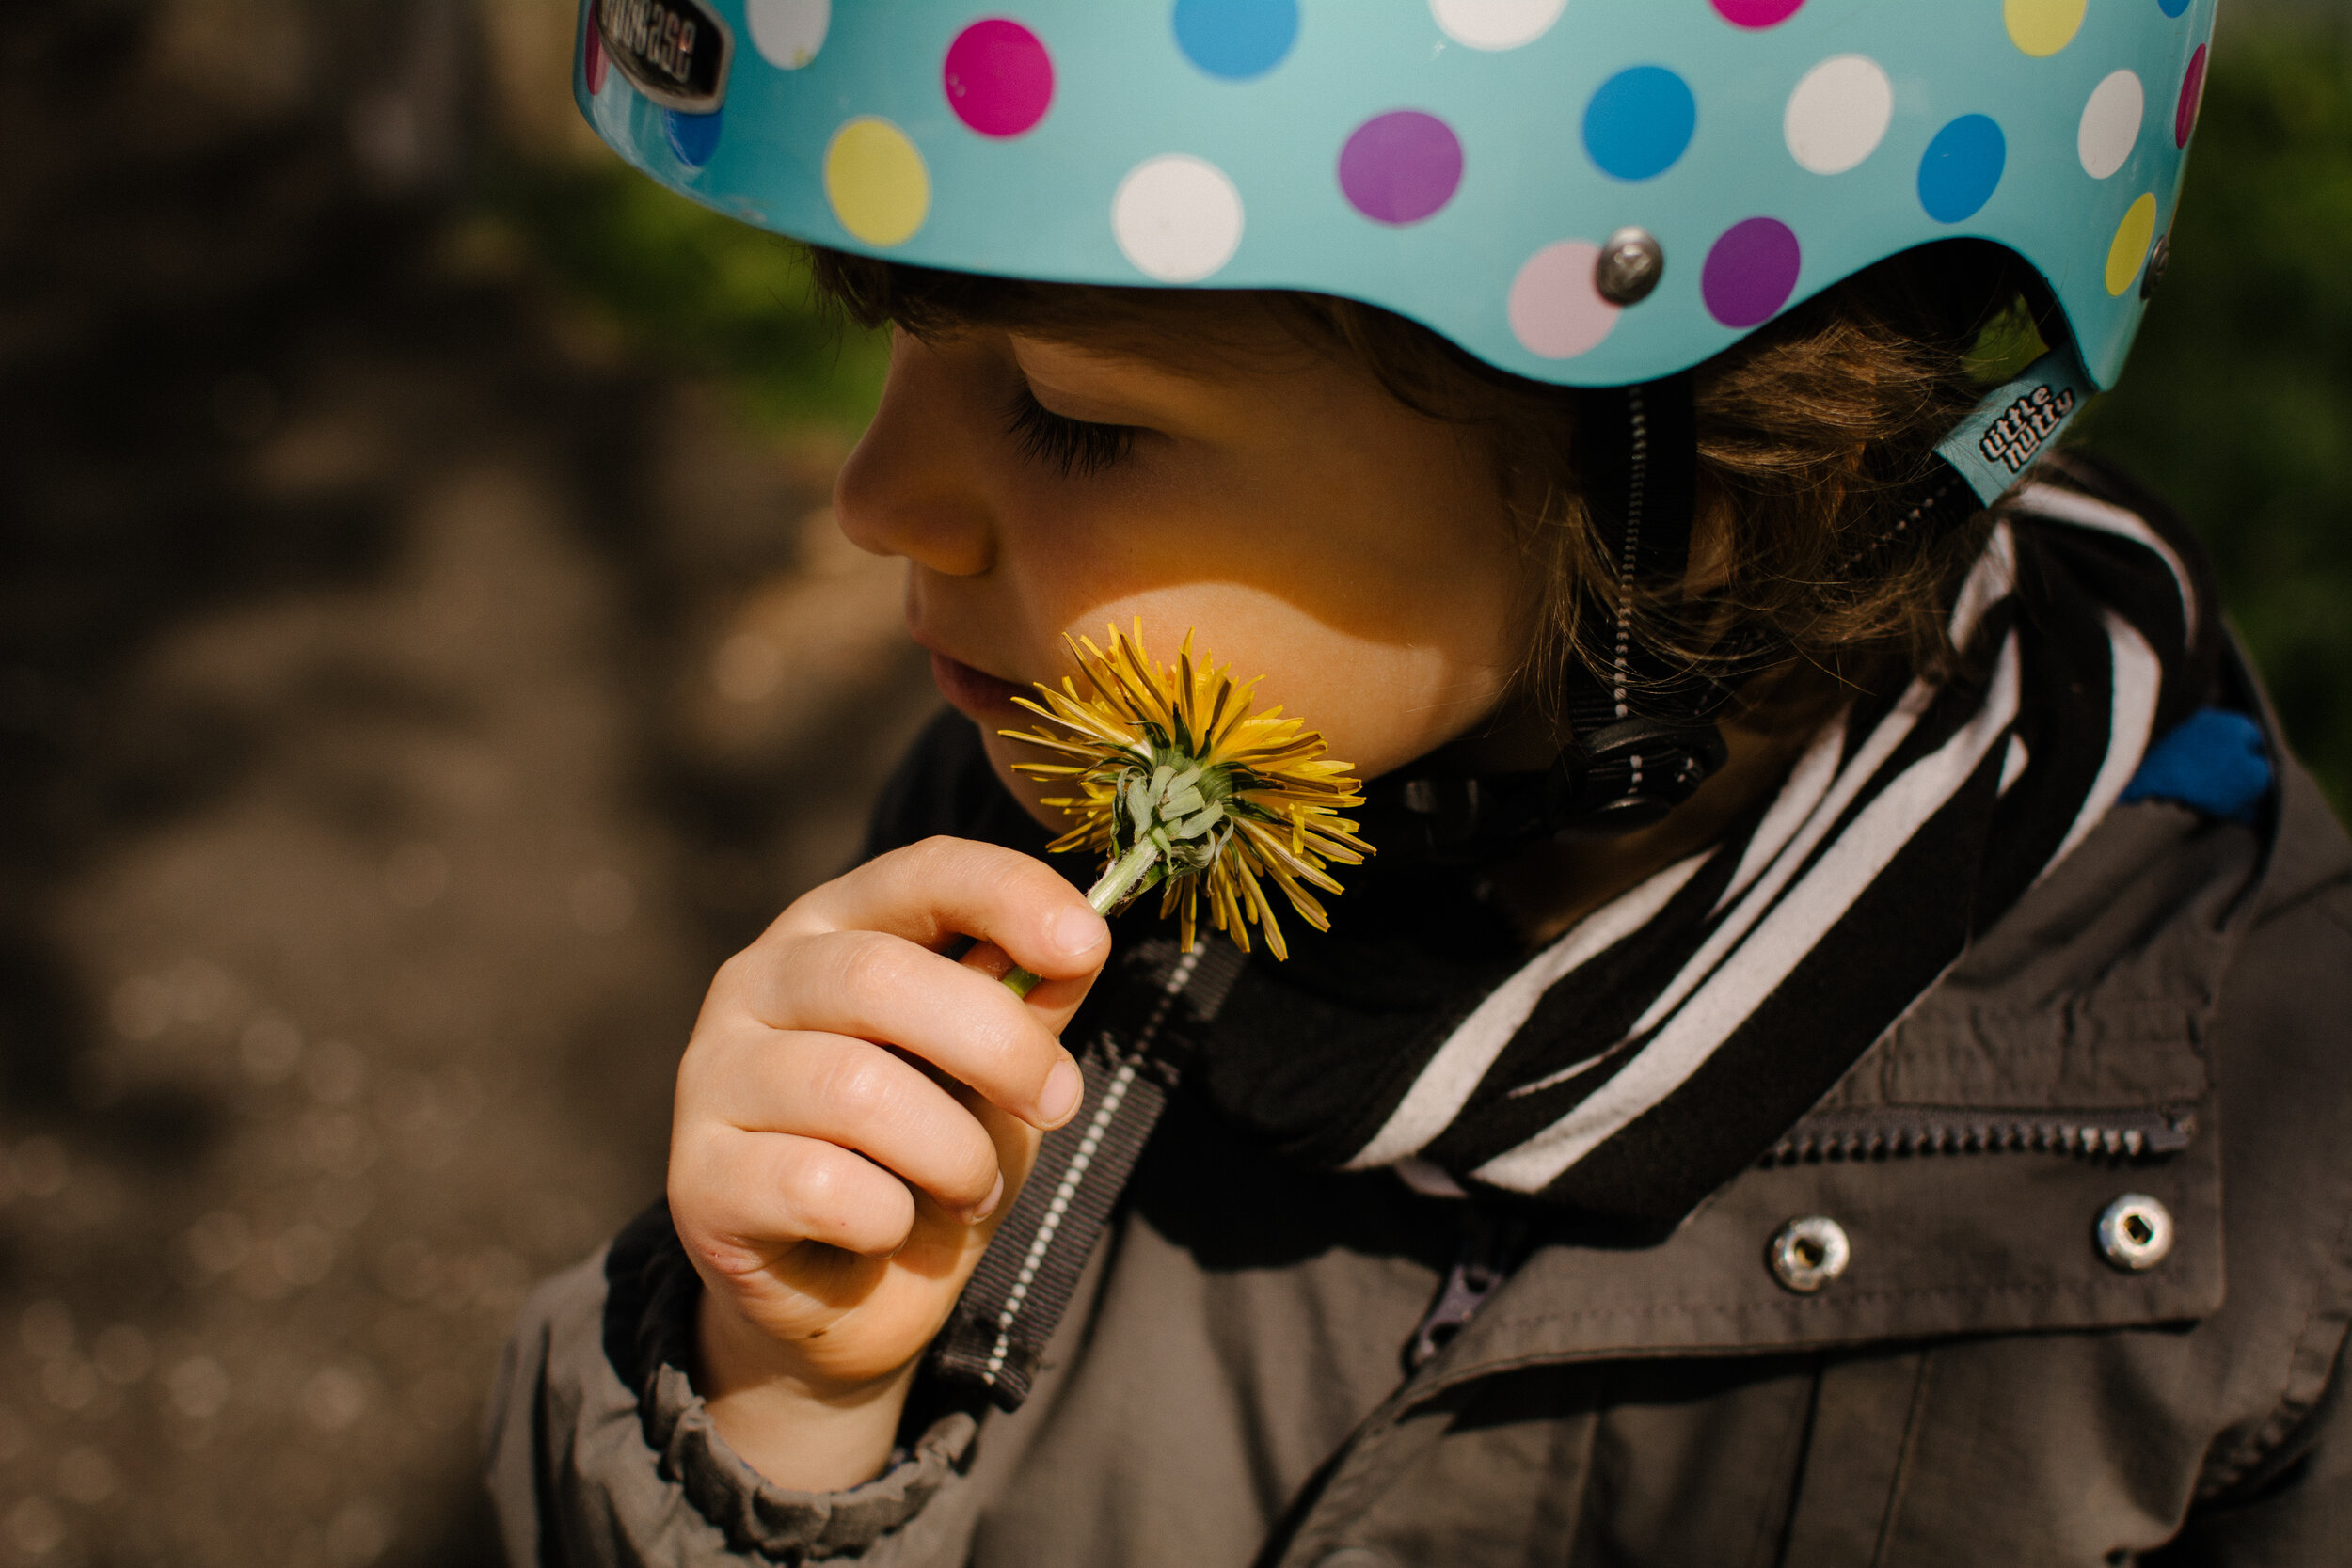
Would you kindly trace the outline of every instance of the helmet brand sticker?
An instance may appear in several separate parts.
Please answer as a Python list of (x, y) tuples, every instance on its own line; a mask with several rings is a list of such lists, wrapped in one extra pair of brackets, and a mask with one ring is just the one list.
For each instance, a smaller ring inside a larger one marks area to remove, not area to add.
[(2076, 405), (2076, 393), (2071, 388), (2041, 385), (2011, 402), (1978, 439), (1979, 450), (1987, 460), (1999, 462), (2011, 475), (2021, 472)]
[(2057, 437), (2089, 396), (2090, 382), (2078, 357), (2070, 346), (2043, 356), (2016, 379), (1990, 392), (1936, 450), (1963, 477), (1983, 503), (1989, 506), (2054, 445)]
[(725, 24), (701, 0), (599, 0), (598, 8), (604, 43), (613, 64), (650, 102), (686, 114), (708, 114), (718, 109), (724, 98), (733, 42)]

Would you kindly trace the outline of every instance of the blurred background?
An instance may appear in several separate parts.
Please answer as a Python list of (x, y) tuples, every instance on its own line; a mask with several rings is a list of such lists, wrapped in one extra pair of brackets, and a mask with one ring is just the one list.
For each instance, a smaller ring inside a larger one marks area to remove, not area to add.
[[(529, 1282), (582, 1255), (660, 1189), (670, 1072), (708, 974), (787, 901), (850, 856), (871, 789), (937, 700), (898, 622), (898, 572), (841, 543), (825, 510), (833, 474), (878, 394), (882, 346), (819, 318), (788, 247), (691, 209), (620, 168), (578, 122), (568, 100), (569, 0), (47, 0), (0, 27), (0, 1563), (468, 1567), (498, 1560), (474, 1478), (477, 1421), (500, 1342)], [(2169, 274), (2123, 389), (2095, 407), (2086, 436), (2171, 493), (2204, 533), (2292, 736), (2344, 807), (2352, 792), (2352, 8), (2229, 0)]]

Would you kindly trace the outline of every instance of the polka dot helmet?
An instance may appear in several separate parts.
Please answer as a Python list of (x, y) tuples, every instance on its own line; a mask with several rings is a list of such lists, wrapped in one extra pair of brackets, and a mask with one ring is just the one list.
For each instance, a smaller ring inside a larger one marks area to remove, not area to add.
[(1010, 0), (985, 15), (964, 0), (584, 0), (575, 85), (581, 108), (606, 141), (658, 182), (747, 222), (817, 244), (936, 267), (1089, 283), (1299, 288), (1355, 297), (1421, 321), (1495, 366), (1549, 382), (1605, 388), (1661, 378), (1702, 361), (1802, 299), (1881, 259), (1938, 238), (1974, 235), (2008, 245), (2048, 280), (2092, 386), (2112, 383), (2142, 315), (2146, 273), (2174, 210), (2217, 0)]

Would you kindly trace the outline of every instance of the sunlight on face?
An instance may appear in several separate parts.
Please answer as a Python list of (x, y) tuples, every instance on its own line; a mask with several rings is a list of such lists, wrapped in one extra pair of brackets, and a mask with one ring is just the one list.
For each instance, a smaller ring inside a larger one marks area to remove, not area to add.
[(949, 700), (980, 723), (998, 772), (1035, 810), (1033, 790), (1008, 773), (1022, 751), (993, 732), (1030, 721), (1010, 696), (1074, 671), (1061, 640), (1140, 618), (1152, 653), (1169, 659), (1187, 628), (1242, 680), (1263, 674), (1259, 705), (1283, 704), (1368, 777), (1395, 768), (1463, 733), (1500, 704), (1512, 673), (1521, 563), (1488, 461), (1458, 428), (1416, 414), (1348, 365), (1301, 350), (1203, 369), (991, 330), (931, 342), (898, 332), (881, 409), (839, 477), (835, 502), (844, 531), (864, 549), (908, 559), (907, 616)]

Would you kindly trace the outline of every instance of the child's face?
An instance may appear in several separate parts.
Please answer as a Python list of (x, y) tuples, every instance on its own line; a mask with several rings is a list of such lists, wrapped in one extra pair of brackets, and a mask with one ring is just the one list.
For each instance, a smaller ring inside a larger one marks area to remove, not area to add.
[[(1075, 671), (1062, 636), (1092, 636), (1140, 616), (1152, 654), (1170, 660), (1187, 628), (1242, 680), (1263, 674), (1259, 706), (1279, 704), (1325, 735), (1333, 754), (1375, 776), (1455, 737), (1499, 705), (1513, 668), (1521, 566), (1489, 462), (1459, 428), (1420, 416), (1342, 362), (1296, 348), (1207, 370), (991, 330), (929, 342), (898, 332), (880, 411), (837, 482), (837, 512), (847, 535), (866, 550), (908, 558), (907, 617), (950, 703), (979, 722), (998, 772), (1044, 821), (1054, 819), (1007, 765), (1033, 754), (994, 731), (1033, 721), (1009, 699)], [(1081, 443), (1101, 438), (1056, 420), (1134, 428), (1131, 448), (1094, 472), (1025, 449), (1012, 414), (1033, 395), (1050, 431)]]

